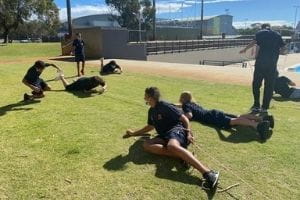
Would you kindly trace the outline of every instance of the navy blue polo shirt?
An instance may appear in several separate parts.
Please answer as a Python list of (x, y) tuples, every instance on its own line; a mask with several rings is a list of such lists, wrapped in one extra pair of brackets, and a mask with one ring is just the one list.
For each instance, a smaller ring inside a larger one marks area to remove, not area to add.
[(254, 41), (255, 39), (259, 47), (259, 51), (256, 60), (255, 66), (259, 68), (267, 68), (271, 67), (272, 68), (276, 68), (278, 59), (279, 58), (280, 48), (284, 46), (285, 44), (282, 39), (281, 35), (277, 32), (268, 29), (264, 29), (256, 33)]
[(182, 105), (182, 109), (184, 113), (192, 113), (192, 115), (193, 115), (191, 120), (197, 121), (201, 121), (201, 122), (205, 121), (206, 117), (206, 116), (209, 112), (209, 111), (200, 106), (193, 102), (187, 102), (189, 103), (185, 103)]
[(276, 77), (274, 88), (275, 93), (279, 94), (283, 97), (285, 98), (289, 98), (292, 93), (293, 93), (295, 89), (288, 86), (290, 85), (288, 84), (292, 81), (290, 79), (284, 76), (282, 76), (277, 78)]
[(148, 112), (148, 125), (150, 125), (154, 126), (158, 134), (163, 136), (170, 130), (177, 127), (182, 129), (183, 125), (180, 119), (183, 113), (174, 105), (171, 104), (163, 101), (159, 101), (156, 105), (155, 107), (151, 107)]
[(85, 44), (83, 40), (76, 39), (73, 41), (73, 45), (75, 48), (75, 55), (84, 55), (84, 44)]
[[(25, 80), (29, 83), (34, 85), (34, 84), (38, 82), (39, 78), (39, 77), (41, 74), (41, 72), (37, 70), (38, 69), (34, 66), (33, 66), (29, 68), (25, 76), (24, 77)], [(46, 64), (45, 62), (45, 67), (47, 67), (51, 65), (47, 63)]]

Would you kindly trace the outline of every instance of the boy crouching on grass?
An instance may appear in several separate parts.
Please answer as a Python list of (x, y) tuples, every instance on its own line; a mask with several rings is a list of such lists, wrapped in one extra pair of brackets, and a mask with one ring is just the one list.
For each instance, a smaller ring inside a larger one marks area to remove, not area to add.
[(24, 101), (31, 100), (35, 98), (43, 98), (44, 96), (44, 91), (50, 91), (51, 89), (52, 88), (48, 85), (46, 83), (43, 79), (40, 78), (40, 76), (46, 67), (51, 66), (55, 68), (59, 71), (61, 71), (61, 69), (55, 65), (50, 63), (46, 63), (40, 60), (37, 60), (34, 65), (28, 69), (28, 70), (22, 81), (23, 83), (31, 89), (32, 89), (32, 95), (28, 95), (26, 92), (24, 95)]

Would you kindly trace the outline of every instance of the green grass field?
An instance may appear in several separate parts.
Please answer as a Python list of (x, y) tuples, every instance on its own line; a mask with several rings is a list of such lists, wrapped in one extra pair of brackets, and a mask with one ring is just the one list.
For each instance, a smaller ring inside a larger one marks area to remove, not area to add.
[[(211, 198), (211, 194), (199, 188), (200, 174), (195, 170), (185, 172), (177, 160), (156, 156), (143, 152), (140, 139), (136, 138), (121, 139), (127, 128), (139, 128), (146, 124), (148, 108), (143, 101), (144, 89), (149, 86), (156, 86), (161, 89), (164, 99), (176, 103), (182, 90), (191, 90), (199, 103), (208, 108), (215, 108), (236, 114), (246, 112), (252, 102), (251, 87), (222, 84), (141, 74), (125, 73), (121, 75), (105, 76), (109, 86), (106, 93), (89, 97), (82, 95), (75, 95), (62, 91), (63, 87), (60, 82), (48, 82), (56, 91), (47, 92), (45, 98), (40, 101), (27, 104), (21, 102), (24, 92), (31, 92), (21, 82), (26, 71), (38, 57), (46, 57), (60, 55), (59, 44), (16, 44), (7, 46), (0, 46), (0, 89), (2, 98), (0, 100), (0, 199), (129, 199), (162, 199), (183, 199), (190, 200)], [(225, 131), (218, 132), (214, 129), (195, 123), (191, 123), (196, 139), (196, 144), (202, 149), (190, 147), (196, 154), (198, 158), (210, 167), (221, 171), (220, 186), (224, 187), (237, 183), (241, 185), (223, 193), (216, 193), (213, 199), (300, 199), (300, 134), (300, 107), (299, 102), (287, 101), (283, 102), (273, 101), (271, 111), (276, 120), (276, 126), (270, 139), (265, 143), (260, 142), (255, 132), (249, 129), (242, 129), (232, 134)], [(54, 62), (63, 68), (66, 76), (75, 75), (75, 64), (66, 62)], [(54, 78), (57, 72), (53, 69), (49, 68), (41, 75), (45, 80)], [(98, 69), (87, 65), (87, 75), (96, 75)]]

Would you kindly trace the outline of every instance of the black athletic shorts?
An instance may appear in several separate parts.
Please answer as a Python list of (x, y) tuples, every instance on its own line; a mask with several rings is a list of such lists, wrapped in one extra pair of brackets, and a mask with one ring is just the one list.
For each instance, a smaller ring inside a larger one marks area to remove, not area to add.
[(84, 62), (85, 60), (85, 56), (82, 54), (78, 54), (76, 55), (75, 56), (75, 62), (81, 62), (79, 61)]
[(188, 140), (186, 131), (182, 128), (178, 127), (176, 127), (170, 130), (165, 134), (163, 135), (159, 135), (155, 137), (158, 138), (165, 140), (167, 142), (171, 139), (175, 139), (179, 142), (182, 147), (187, 148), (190, 142)]
[(231, 122), (232, 117), (231, 117), (227, 115), (223, 112), (218, 110), (213, 110), (215, 109), (211, 110), (206, 114), (204, 118), (205, 118), (205, 123), (215, 126), (219, 128), (223, 128), (227, 129), (231, 128), (230, 122)]
[(39, 78), (33, 85), (41, 89), (42, 90), (46, 90), (44, 89), (48, 87), (48, 86), (46, 82), (42, 79)]

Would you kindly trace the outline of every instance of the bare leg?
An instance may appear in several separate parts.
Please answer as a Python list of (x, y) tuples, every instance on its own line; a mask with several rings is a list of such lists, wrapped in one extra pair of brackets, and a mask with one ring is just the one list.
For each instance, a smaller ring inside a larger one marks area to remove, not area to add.
[(251, 114), (245, 114), (238, 116), (241, 117), (246, 118), (250, 120), (254, 120), (259, 122), (263, 120), (262, 119), (260, 116), (258, 116)]
[(65, 88), (67, 88), (65, 87), (69, 85), (69, 84), (65, 78), (63, 77), (65, 76), (60, 76), (62, 82)]
[(80, 70), (80, 62), (77, 62), (77, 73), (78, 77), (80, 77), (80, 73), (79, 68)]
[(170, 139), (167, 145), (167, 148), (169, 152), (177, 156), (191, 165), (196, 169), (202, 174), (203, 174), (210, 171), (210, 169), (203, 165), (191, 152), (184, 148), (180, 146), (179, 142), (175, 139)]
[(172, 157), (178, 157), (168, 151), (166, 147), (163, 145), (166, 145), (166, 142), (162, 139), (158, 138), (154, 138), (152, 139), (146, 140), (143, 145), (145, 151), (149, 152), (150, 153), (161, 155)]
[(82, 65), (81, 74), (84, 75), (85, 74), (84, 70), (85, 66), (85, 61), (82, 61)]
[(166, 148), (165, 146), (163, 145), (167, 143), (163, 140), (158, 138), (148, 140), (144, 143), (144, 147), (145, 151), (156, 154), (161, 155), (179, 158), (189, 163), (201, 173), (203, 174), (210, 171), (210, 169), (209, 169), (203, 165), (200, 161), (195, 158), (193, 154), (186, 149), (180, 146), (179, 142), (177, 140), (173, 139), (169, 140), (169, 141)]
[(255, 129), (257, 128), (258, 122), (242, 117), (237, 117), (239, 118), (232, 118), (230, 122), (230, 125), (235, 126), (235, 125), (248, 126), (253, 127)]

